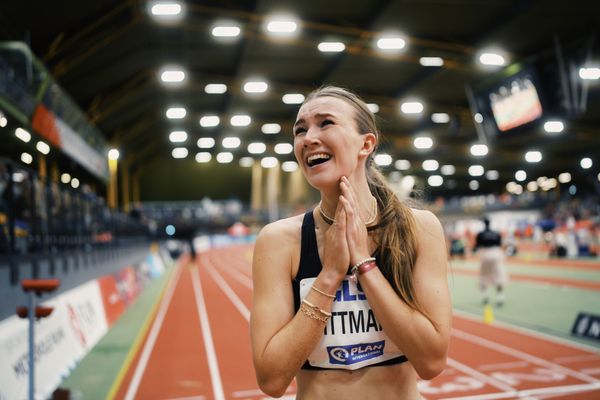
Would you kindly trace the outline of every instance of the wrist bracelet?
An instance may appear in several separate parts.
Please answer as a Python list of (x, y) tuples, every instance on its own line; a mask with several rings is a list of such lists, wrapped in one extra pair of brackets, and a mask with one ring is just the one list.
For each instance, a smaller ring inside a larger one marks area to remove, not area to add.
[(377, 267), (377, 264), (373, 261), (362, 265), (359, 267), (358, 268), (358, 274), (361, 275), (362, 275), (373, 269)]
[(371, 262), (377, 261), (375, 257), (369, 257), (355, 264), (351, 269), (351, 273), (352, 275), (356, 275), (358, 270), (361, 266)]
[(303, 299), (301, 304), (300, 309), (305, 315), (312, 319), (314, 319), (327, 324), (328, 319), (331, 317), (331, 313), (326, 312), (317, 306), (309, 302), (305, 299)]
[(312, 287), (311, 285), (311, 289), (315, 291), (320, 294), (332, 299), (335, 299), (336, 297), (336, 296), (325, 292), (317, 288), (313, 285)]

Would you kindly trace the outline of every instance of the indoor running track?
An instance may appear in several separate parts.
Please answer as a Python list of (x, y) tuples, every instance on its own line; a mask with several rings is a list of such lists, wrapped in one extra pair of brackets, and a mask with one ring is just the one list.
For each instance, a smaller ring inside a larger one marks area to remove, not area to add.
[[(249, 334), (249, 323), (252, 287), (251, 274), (251, 246), (241, 245), (213, 249), (199, 254), (195, 263), (183, 262), (174, 269), (159, 302), (155, 308), (152, 321), (140, 335), (134, 356), (129, 361), (128, 367), (114, 387), (113, 399), (219, 400), (226, 399), (268, 399), (258, 388), (253, 373)], [(455, 314), (447, 369), (433, 381), (420, 381), (419, 386), (424, 399), (529, 399), (600, 399), (600, 353), (517, 329), (498, 325), (487, 325), (470, 317)], [(295, 389), (293, 384), (283, 398), (294, 399)]]

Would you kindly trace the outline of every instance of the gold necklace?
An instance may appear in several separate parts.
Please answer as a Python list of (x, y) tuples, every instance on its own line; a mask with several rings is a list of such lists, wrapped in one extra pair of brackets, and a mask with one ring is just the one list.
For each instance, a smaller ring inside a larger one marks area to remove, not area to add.
[[(367, 227), (369, 225), (376, 221), (377, 215), (377, 203), (375, 197), (372, 196), (371, 208), (370, 212), (370, 216), (368, 220), (364, 222)], [(320, 215), (323, 219), (328, 225), (333, 225), (331, 224), (335, 223), (335, 219), (327, 215), (323, 209), (320, 201), (318, 207)]]

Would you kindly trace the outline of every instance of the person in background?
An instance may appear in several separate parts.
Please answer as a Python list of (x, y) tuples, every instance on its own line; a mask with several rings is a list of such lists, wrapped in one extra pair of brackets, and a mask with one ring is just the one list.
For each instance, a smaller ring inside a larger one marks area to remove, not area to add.
[(482, 293), (482, 301), (484, 305), (489, 304), (490, 300), (489, 286), (495, 287), (496, 291), (495, 299), (497, 306), (503, 306), (505, 299), (504, 288), (508, 280), (508, 277), (505, 266), (505, 255), (502, 246), (502, 239), (500, 234), (490, 228), (490, 220), (484, 217), (483, 222), (485, 226), (484, 230), (478, 233), (475, 240), (474, 250), (479, 254), (480, 264), (480, 289)]
[(320, 192), (321, 201), (313, 210), (266, 225), (257, 237), (253, 258), (253, 302), (251, 320), (251, 335), (254, 365), (259, 386), (268, 396), (281, 397), (292, 381), (296, 377), (298, 399), (420, 399), (416, 378), (432, 379), (445, 369), (451, 325), (451, 305), (447, 280), (448, 257), (442, 225), (432, 213), (408, 207), (394, 194), (372, 160), (380, 138), (374, 117), (363, 100), (347, 90), (335, 87), (324, 87), (310, 94), (300, 108), (294, 126), (294, 154), (307, 181)]

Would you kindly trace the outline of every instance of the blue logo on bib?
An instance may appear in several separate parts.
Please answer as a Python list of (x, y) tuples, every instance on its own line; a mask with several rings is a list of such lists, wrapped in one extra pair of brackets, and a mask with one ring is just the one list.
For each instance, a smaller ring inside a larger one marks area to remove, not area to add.
[(331, 364), (348, 365), (371, 359), (383, 355), (385, 345), (385, 341), (379, 341), (379, 342), (355, 344), (343, 346), (328, 346), (327, 350), (329, 357), (329, 361)]

